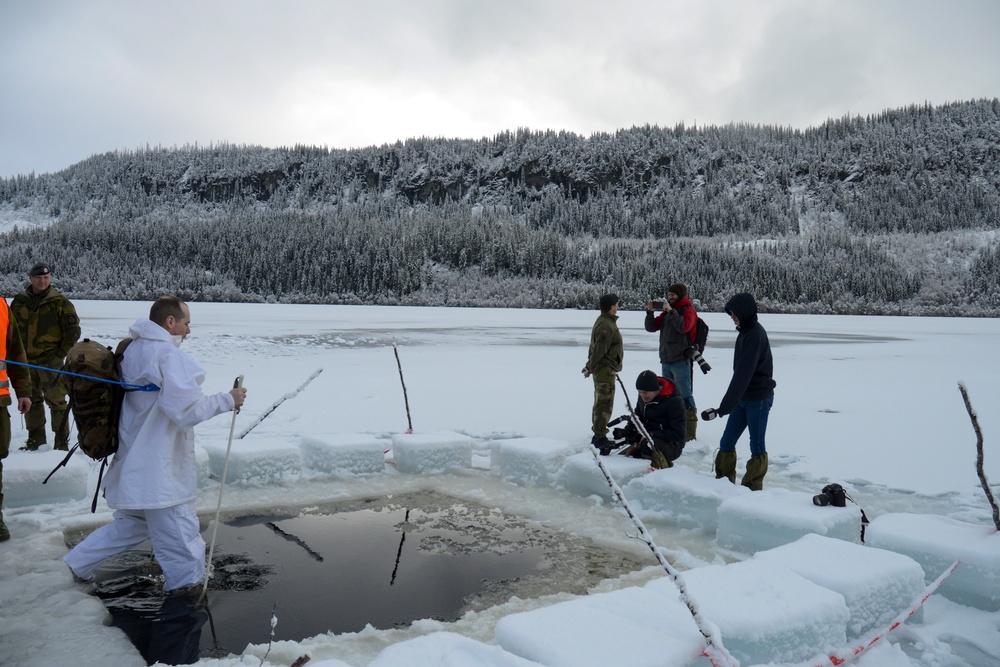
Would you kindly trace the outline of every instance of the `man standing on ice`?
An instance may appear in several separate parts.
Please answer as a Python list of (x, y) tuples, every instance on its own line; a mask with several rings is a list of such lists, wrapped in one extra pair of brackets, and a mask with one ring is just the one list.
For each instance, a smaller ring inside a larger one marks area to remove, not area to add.
[(735, 484), (737, 457), (734, 447), (744, 430), (749, 430), (751, 455), (741, 484), (753, 490), (761, 490), (763, 480), (768, 468), (768, 457), (765, 445), (765, 435), (769, 413), (773, 403), (775, 383), (773, 379), (773, 359), (766, 331), (758, 321), (757, 305), (753, 296), (747, 292), (734, 295), (725, 306), (725, 312), (731, 316), (738, 332), (734, 350), (733, 376), (726, 393), (717, 409), (709, 409), (702, 412), (702, 418), (707, 421), (719, 416), (729, 415), (720, 443), (720, 448), (715, 461), (716, 478), (726, 477)]
[(587, 362), (582, 370), (584, 378), (593, 376), (594, 386), (594, 401), (592, 413), (592, 424), (593, 436), (591, 444), (600, 449), (604, 447), (610, 448), (613, 444), (607, 437), (608, 425), (614, 408), (615, 384), (617, 373), (623, 369), (623, 340), (617, 325), (618, 297), (614, 294), (606, 294), (599, 299), (601, 313), (593, 326)]
[(219, 414), (241, 407), (247, 391), (241, 387), (209, 396), (202, 394), (201, 387), (206, 375), (200, 366), (178, 348), (190, 331), (190, 313), (187, 305), (177, 297), (165, 296), (154, 301), (148, 319), (139, 319), (129, 328), (132, 341), (124, 352), (121, 368), (123, 382), (140, 385), (152, 383), (161, 388), (158, 392), (126, 392), (119, 425), (119, 448), (105, 477), (104, 492), (108, 505), (115, 510), (113, 522), (98, 529), (69, 552), (63, 559), (78, 578), (89, 579), (104, 559), (128, 550), (149, 538), (156, 559), (164, 573), (164, 589), (171, 592), (201, 583), (205, 570), (205, 542), (201, 537), (196, 509), (197, 487), (193, 428), (197, 424)]

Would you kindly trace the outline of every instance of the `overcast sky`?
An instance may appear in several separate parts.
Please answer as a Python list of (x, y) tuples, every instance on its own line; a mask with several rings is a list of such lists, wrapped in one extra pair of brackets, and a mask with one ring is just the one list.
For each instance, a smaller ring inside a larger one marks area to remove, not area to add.
[(832, 117), (873, 113), (906, 105), (1000, 97), (1000, 0), (281, 0), (0, 0), (0, 177), (56, 171), (95, 154), (118, 149), (224, 142), (270, 146), (302, 144), (343, 148), (385, 143), (416, 136), (480, 137), (515, 128), (570, 130), (584, 135), (640, 125), (754, 123), (806, 128)]

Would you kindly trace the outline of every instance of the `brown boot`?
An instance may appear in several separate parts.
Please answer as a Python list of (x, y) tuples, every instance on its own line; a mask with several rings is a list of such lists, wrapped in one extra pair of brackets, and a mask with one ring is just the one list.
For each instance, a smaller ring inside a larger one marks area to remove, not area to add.
[(740, 483), (754, 491), (762, 490), (762, 483), (768, 469), (768, 456), (766, 452), (764, 454), (752, 456), (747, 463), (745, 475)]
[(720, 450), (716, 455), (715, 464), (715, 473), (717, 479), (728, 478), (731, 483), (735, 484), (736, 472), (737, 456), (735, 451), (729, 452), (724, 452)]
[(696, 439), (696, 433), (698, 422), (698, 417), (697, 410), (693, 408), (686, 408), (686, 438), (685, 443)]

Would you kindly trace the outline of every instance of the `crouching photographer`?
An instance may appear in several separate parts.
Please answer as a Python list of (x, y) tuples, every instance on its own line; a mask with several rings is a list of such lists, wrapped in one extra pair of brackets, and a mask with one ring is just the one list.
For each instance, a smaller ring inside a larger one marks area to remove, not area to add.
[[(684, 401), (671, 381), (659, 377), (651, 370), (641, 372), (636, 382), (639, 398), (634, 412), (652, 439), (652, 443), (641, 442), (639, 449), (641, 457), (650, 460), (652, 467), (659, 469), (672, 467), (672, 462), (680, 456), (684, 448), (686, 433), (686, 415)], [(640, 434), (639, 441), (644, 440)]]

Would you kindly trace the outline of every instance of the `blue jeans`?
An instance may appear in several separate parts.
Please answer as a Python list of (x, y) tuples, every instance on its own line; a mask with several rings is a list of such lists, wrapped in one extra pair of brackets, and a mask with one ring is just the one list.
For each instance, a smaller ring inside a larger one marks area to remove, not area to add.
[(749, 429), (751, 455), (756, 456), (766, 453), (765, 440), (765, 435), (769, 412), (773, 404), (773, 396), (758, 400), (741, 400), (729, 415), (720, 443), (720, 451), (727, 452), (735, 451), (735, 445), (744, 431)]
[(675, 362), (662, 363), (662, 377), (672, 382), (675, 386), (679, 395), (683, 398), (686, 409), (695, 409), (696, 406), (693, 395), (692, 368), (691, 361), (686, 359)]

